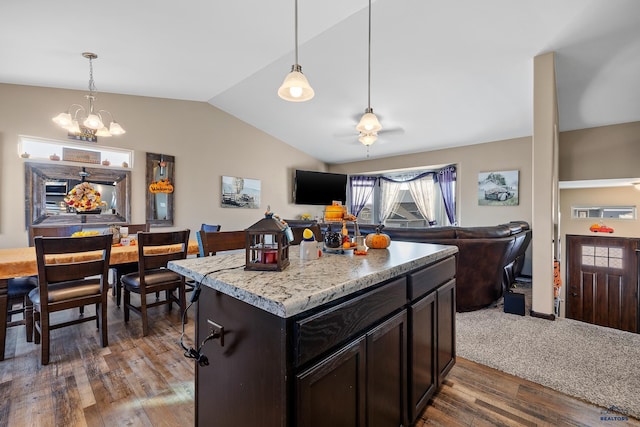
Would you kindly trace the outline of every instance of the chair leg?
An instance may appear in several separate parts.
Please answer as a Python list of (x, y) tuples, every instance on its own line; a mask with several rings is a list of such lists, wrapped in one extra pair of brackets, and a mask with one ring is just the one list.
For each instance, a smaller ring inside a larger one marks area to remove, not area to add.
[(42, 341), (41, 348), (41, 365), (48, 365), (49, 361), (50, 351), (50, 345), (49, 314), (43, 315), (42, 313), (40, 314), (41, 332)]
[(148, 317), (147, 315), (148, 313), (146, 301), (146, 295), (142, 294), (140, 296), (141, 301), (140, 312), (141, 310), (143, 336), (147, 336), (148, 334)]
[(112, 290), (112, 296), (116, 296), (116, 289), (119, 283), (119, 279), (117, 271), (117, 269), (110, 269), (110, 275), (112, 271), (113, 272), (114, 282), (113, 281), (111, 292)]
[(107, 306), (106, 301), (101, 302), (103, 303), (97, 304), (96, 309), (96, 313), (99, 320), (99, 329), (101, 333), (101, 343), (102, 347), (108, 347), (108, 335), (107, 312)]
[(24, 304), (25, 310), (25, 319), (26, 341), (29, 342), (33, 342), (33, 305), (30, 299), (26, 295)]
[(100, 318), (101, 314), (100, 309), (100, 304), (98, 303), (97, 302), (95, 307), (96, 321), (96, 329), (100, 329)]
[(40, 312), (35, 309), (35, 307), (34, 306), (33, 313), (33, 321), (34, 325), (33, 332), (34, 338), (33, 342), (37, 345), (40, 344), (41, 340), (41, 335), (40, 330), (41, 332)]
[(124, 321), (127, 322), (129, 321), (129, 315), (130, 297), (130, 293), (125, 287), (124, 292)]
[(116, 301), (117, 307), (120, 307), (121, 303), (122, 284), (121, 283), (118, 277), (118, 281), (114, 284), (116, 295)]

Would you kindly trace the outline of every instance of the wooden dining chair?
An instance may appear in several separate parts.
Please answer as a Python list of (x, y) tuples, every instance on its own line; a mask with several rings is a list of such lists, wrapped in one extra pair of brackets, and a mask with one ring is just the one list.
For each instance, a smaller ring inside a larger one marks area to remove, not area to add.
[[(124, 320), (128, 323), (130, 311), (138, 313), (142, 319), (143, 336), (148, 335), (148, 309), (160, 305), (167, 305), (170, 312), (173, 302), (177, 303), (180, 308), (180, 316), (184, 313), (186, 305), (185, 296), (185, 277), (167, 269), (166, 266), (169, 261), (183, 259), (187, 257), (189, 235), (189, 229), (181, 231), (150, 233), (144, 232), (138, 233), (138, 271), (122, 276), (121, 281), (124, 292)], [(165, 291), (165, 298), (161, 300), (157, 299), (150, 304), (147, 300), (147, 295), (157, 293)], [(136, 306), (131, 303), (131, 293), (140, 294), (140, 305)], [(173, 294), (177, 291), (178, 295)]]
[[(112, 239), (111, 235), (100, 235), (85, 237), (38, 237), (34, 239), (38, 269), (38, 288), (31, 291), (29, 297), (33, 304), (33, 313), (27, 312), (27, 322), (34, 326), (34, 342), (38, 345), (42, 339), (41, 352), (41, 364), (48, 365), (50, 357), (50, 331), (56, 329), (88, 321), (95, 320), (100, 333), (100, 342), (102, 347), (108, 346), (107, 321), (107, 311), (108, 273)], [(89, 316), (81, 315), (76, 319), (59, 323), (52, 323), (51, 314), (60, 311), (95, 304), (95, 315)]]
[[(119, 264), (111, 267), (114, 272), (114, 277), (112, 289), (112, 295), (116, 297), (116, 304), (119, 308), (121, 304), (121, 277), (126, 274), (132, 273), (138, 271), (138, 265), (137, 261), (132, 263)], [(150, 228), (150, 224), (146, 223), (141, 224), (128, 224), (120, 225), (120, 227), (127, 227), (129, 235), (137, 234), (141, 232), (149, 232)]]
[[(23, 277), (12, 278), (8, 280), (8, 288), (7, 293), (9, 310), (8, 311), (7, 326), (26, 325), (26, 338), (27, 342), (33, 342), (33, 334), (32, 325), (27, 324), (26, 319), (27, 313), (33, 309), (28, 294), (39, 285), (37, 276), (29, 276)], [(31, 227), (29, 233), (30, 237), (28, 242), (29, 246), (33, 246), (33, 240), (35, 236), (52, 237), (70, 237), (74, 232), (82, 230), (82, 226), (63, 226)], [(22, 318), (18, 320), (13, 320), (14, 314), (21, 314)], [(79, 310), (83, 311), (82, 306)]]
[(52, 226), (34, 227), (30, 227), (29, 246), (34, 246), (34, 238), (39, 236), (42, 237), (70, 237), (73, 233), (77, 232), (82, 231), (82, 225), (72, 225), (68, 226)]
[(199, 256), (204, 257), (214, 255), (218, 252), (234, 250), (244, 249), (246, 244), (246, 232), (244, 231), (207, 232), (202, 230), (198, 231)]
[[(7, 327), (25, 325), (26, 333), (26, 342), (33, 342), (33, 324), (26, 321), (27, 313), (32, 313), (32, 304), (28, 295), (33, 289), (37, 288), (38, 282), (37, 276), (22, 277), (14, 278), (8, 280), (7, 297), (8, 306), (7, 315)], [(17, 320), (13, 320), (14, 315), (21, 314), (21, 319)]]
[(201, 230), (203, 231), (210, 232), (214, 232), (221, 231), (221, 225), (217, 224), (208, 224), (202, 223), (201, 226)]

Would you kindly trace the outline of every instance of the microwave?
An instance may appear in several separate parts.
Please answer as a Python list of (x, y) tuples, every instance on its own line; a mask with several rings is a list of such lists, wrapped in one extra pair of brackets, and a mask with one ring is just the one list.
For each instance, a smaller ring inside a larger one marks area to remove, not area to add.
[(46, 195), (66, 195), (68, 191), (68, 183), (65, 181), (46, 181), (45, 184), (45, 189)]

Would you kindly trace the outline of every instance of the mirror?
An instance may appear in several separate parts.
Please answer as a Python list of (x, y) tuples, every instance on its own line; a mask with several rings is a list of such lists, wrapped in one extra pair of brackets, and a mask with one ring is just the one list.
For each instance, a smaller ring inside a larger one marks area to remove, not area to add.
[(174, 196), (173, 192), (174, 188), (175, 160), (174, 156), (161, 154), (147, 153), (146, 160), (146, 222), (153, 226), (172, 226), (174, 214)]
[[(130, 171), (96, 166), (80, 166), (64, 164), (25, 162), (25, 222), (28, 227), (32, 225), (85, 224), (101, 225), (121, 222), (125, 223), (130, 222)], [(64, 198), (67, 192), (82, 181), (84, 176), (85, 181), (91, 183), (97, 191), (101, 192), (101, 200), (105, 202), (104, 206), (92, 213), (77, 212), (64, 204)]]

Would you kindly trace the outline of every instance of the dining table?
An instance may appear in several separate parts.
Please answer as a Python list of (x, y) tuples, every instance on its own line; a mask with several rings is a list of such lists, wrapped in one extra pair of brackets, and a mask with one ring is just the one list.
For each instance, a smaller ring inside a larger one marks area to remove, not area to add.
[[(11, 278), (31, 276), (36, 276), (38, 272), (35, 247), (22, 247), (20, 248), (12, 248), (0, 249), (0, 361), (4, 360), (7, 325), (8, 301), (8, 283)], [(126, 246), (114, 245), (111, 250), (109, 264), (112, 266), (135, 263), (138, 261), (138, 245), (130, 245)], [(60, 263), (80, 260), (66, 253), (65, 255), (56, 256), (52, 256), (52, 259)], [(189, 240), (188, 247), (188, 255), (197, 255), (199, 252), (197, 240)], [(168, 249), (161, 247), (153, 247), (146, 250), (161, 252)]]

